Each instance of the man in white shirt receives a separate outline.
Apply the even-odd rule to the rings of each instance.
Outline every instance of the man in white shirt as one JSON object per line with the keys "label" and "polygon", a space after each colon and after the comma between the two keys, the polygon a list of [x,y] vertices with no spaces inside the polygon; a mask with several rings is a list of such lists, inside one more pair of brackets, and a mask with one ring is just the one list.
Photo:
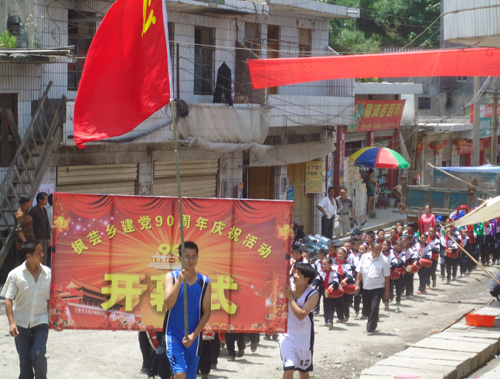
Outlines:
{"label": "man in white shirt", "polygon": [[331,239],[333,235],[334,222],[337,214],[337,206],[336,201],[334,197],[334,188],[330,187],[328,190],[328,196],[324,197],[317,206],[317,208],[323,215],[321,221],[321,233],[323,236]]}
{"label": "man in white shirt", "polygon": [[45,356],[49,325],[48,324],[48,303],[50,295],[51,269],[42,265],[44,253],[42,246],[38,241],[29,240],[23,243],[21,252],[26,256],[26,261],[10,272],[2,291],[1,296],[5,297],[5,309],[9,324],[9,333],[14,339],[20,362],[20,378],[33,378],[33,374],[37,378],[47,378],[47,360]]}
{"label": "man in white shirt", "polygon": [[381,254],[382,248],[381,242],[375,241],[373,245],[371,253],[367,253],[362,255],[356,270],[358,272],[356,282],[355,293],[359,294],[361,281],[363,281],[363,315],[368,317],[367,330],[368,335],[373,335],[377,327],[379,315],[379,308],[382,297],[386,300],[389,299],[390,279],[390,267],[389,260],[385,256]]}

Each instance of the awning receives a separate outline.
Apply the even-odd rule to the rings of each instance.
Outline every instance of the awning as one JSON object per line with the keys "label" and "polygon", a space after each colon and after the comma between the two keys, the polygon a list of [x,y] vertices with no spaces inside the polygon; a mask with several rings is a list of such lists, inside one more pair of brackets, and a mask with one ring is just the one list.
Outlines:
{"label": "awning", "polygon": [[500,196],[493,198],[489,199],[481,205],[471,212],[458,220],[451,223],[456,227],[460,227],[479,223],[491,220],[500,217]]}
{"label": "awning", "polygon": [[251,151],[249,166],[272,166],[285,165],[305,162],[324,157],[329,154],[335,151],[335,143],[334,139],[321,140],[322,141],[273,146],[271,148],[264,151]]}
{"label": "awning", "polygon": [[268,135],[268,131],[270,118],[270,108],[264,108],[259,105],[243,104],[236,104],[232,107],[225,104],[189,104],[189,115],[178,120],[178,127],[180,138],[185,139],[192,138],[198,138],[207,142],[220,143],[263,143]]}
{"label": "awning", "polygon": [[453,167],[437,167],[437,169],[449,172],[466,173],[493,173],[500,174],[500,166],[498,166],[490,164],[485,164],[485,165],[474,167],[459,167],[461,166]]}
{"label": "awning", "polygon": [[238,152],[250,150],[250,159],[249,166],[275,166],[292,164],[305,162],[323,157],[335,151],[335,143],[334,139],[330,139],[319,141],[284,145],[272,146],[255,143],[254,142],[241,144],[233,143],[214,143],[198,138],[191,137],[181,141],[181,145],[215,152],[222,154],[223,153]]}

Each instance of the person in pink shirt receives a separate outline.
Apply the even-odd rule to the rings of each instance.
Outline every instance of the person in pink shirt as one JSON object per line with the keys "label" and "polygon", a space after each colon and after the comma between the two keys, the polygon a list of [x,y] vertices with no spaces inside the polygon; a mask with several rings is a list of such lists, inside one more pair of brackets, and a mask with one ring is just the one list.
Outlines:
{"label": "person in pink shirt", "polygon": [[431,227],[435,227],[436,219],[435,215],[433,214],[432,213],[432,209],[429,203],[425,207],[425,212],[420,218],[418,224],[420,234],[427,233],[430,226]]}

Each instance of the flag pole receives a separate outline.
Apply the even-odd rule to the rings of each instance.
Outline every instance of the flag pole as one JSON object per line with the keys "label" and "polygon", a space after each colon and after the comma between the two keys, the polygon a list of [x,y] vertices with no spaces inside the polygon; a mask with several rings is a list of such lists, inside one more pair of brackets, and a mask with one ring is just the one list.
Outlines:
{"label": "flag pole", "polygon": [[[175,102],[173,98],[173,90],[170,49],[168,28],[167,13],[166,0],[162,0],[163,24],[165,35],[168,63],[170,98],[170,102],[172,118],[174,151],[176,170],[177,192],[178,197],[179,221],[181,240],[179,253],[182,257],[182,269],[184,270],[186,266],[184,240],[184,232],[181,189],[178,151],[177,130],[176,121]],[[184,279],[183,286],[184,318],[184,328],[185,338],[188,339],[189,334],[188,321],[187,284]]]}
{"label": "flag pole", "polygon": [[[179,161],[178,152],[177,129],[176,125],[175,102],[172,98],[170,102],[172,115],[173,134],[174,150],[176,170],[177,191],[178,199],[178,203],[180,223],[181,244],[180,245],[181,251],[179,252],[182,257],[182,269],[184,270],[186,267],[185,253],[184,240],[184,230],[183,221],[182,202],[181,191],[180,176]],[[185,281],[183,282],[184,318],[184,329],[185,337],[187,340],[189,335],[188,322],[188,313],[187,290],[187,285]]]}

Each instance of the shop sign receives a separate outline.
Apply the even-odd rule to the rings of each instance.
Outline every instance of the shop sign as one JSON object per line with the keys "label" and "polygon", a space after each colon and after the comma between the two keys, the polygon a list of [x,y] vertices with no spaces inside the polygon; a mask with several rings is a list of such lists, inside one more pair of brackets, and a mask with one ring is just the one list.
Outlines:
{"label": "shop sign", "polygon": [[358,132],[375,131],[399,128],[406,100],[356,100],[355,102],[354,125],[348,126],[348,132]]}
{"label": "shop sign", "polygon": [[[467,140],[467,141],[460,143],[457,147],[457,153],[460,154],[472,154],[473,152],[473,141],[471,140]],[[484,151],[487,146],[487,139],[480,139],[480,151]]]}
{"label": "shop sign", "polygon": [[[491,137],[492,131],[493,108],[493,104],[480,104],[480,138]],[[473,123],[474,113],[474,105],[471,106],[470,122]],[[500,121],[500,106],[497,106],[497,112],[498,118]],[[498,136],[498,129],[497,134]]]}
{"label": "shop sign", "polygon": [[324,165],[323,159],[319,161],[310,161],[306,162],[306,193],[324,193],[324,183],[323,179]]}

